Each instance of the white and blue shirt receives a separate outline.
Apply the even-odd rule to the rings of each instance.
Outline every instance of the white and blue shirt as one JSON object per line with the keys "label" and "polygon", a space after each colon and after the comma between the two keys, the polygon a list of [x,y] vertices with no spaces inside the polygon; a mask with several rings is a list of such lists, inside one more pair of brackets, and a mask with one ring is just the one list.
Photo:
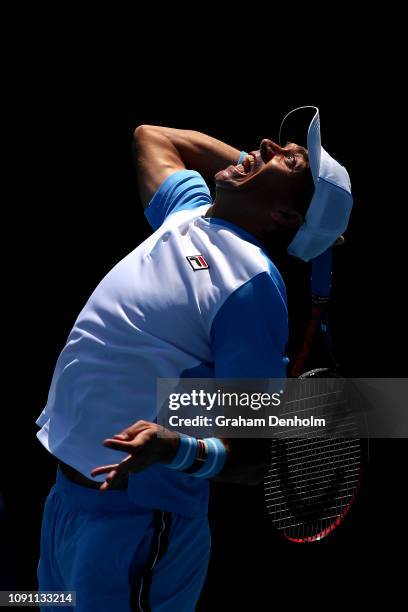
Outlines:
{"label": "white and blue shirt", "polygon": [[[146,216],[155,232],[114,267],[96,288],[78,317],[57,362],[46,406],[36,422],[41,428],[37,435],[42,444],[55,456],[88,477],[94,467],[118,462],[124,455],[103,446],[103,441],[140,419],[153,421],[156,414],[156,378],[201,377],[237,378],[284,378],[286,373],[284,352],[288,334],[287,308],[285,288],[280,274],[257,240],[243,229],[220,218],[204,216],[212,202],[209,190],[201,175],[194,171],[182,170],[170,175],[161,185],[146,210]],[[208,483],[157,464],[129,478],[129,495],[136,504],[192,516],[207,512]]]}

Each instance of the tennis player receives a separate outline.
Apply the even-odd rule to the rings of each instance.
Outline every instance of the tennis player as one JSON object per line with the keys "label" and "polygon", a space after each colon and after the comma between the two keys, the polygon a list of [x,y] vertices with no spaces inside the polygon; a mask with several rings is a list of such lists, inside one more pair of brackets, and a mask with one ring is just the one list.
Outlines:
{"label": "tennis player", "polygon": [[[156,411],[156,379],[162,377],[279,378],[286,377],[285,347],[288,335],[287,304],[284,283],[269,254],[284,250],[307,261],[331,246],[346,228],[351,207],[350,183],[346,170],[321,147],[318,109],[310,107],[295,112],[311,111],[304,134],[306,147],[290,142],[278,144],[268,139],[261,140],[259,149],[247,154],[202,133],[155,126],[139,126],[134,133],[134,149],[140,197],[154,233],[120,262],[101,281],[79,315],[56,365],[46,406],[38,419],[38,439],[58,460],[57,479],[48,496],[44,509],[38,577],[40,590],[75,590],[77,612],[147,610],[162,612],[193,612],[205,579],[210,551],[210,537],[207,516],[208,480],[254,484],[262,480],[267,465],[268,445],[261,441],[198,439],[170,432],[157,436]],[[215,181],[216,196],[213,202],[206,182]]]}

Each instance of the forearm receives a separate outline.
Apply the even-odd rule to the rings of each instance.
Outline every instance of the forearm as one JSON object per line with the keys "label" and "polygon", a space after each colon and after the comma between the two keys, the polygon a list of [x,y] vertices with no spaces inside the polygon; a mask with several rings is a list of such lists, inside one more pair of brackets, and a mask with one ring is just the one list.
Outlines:
{"label": "forearm", "polygon": [[197,477],[208,478],[217,482],[253,485],[259,484],[263,480],[268,468],[270,456],[270,439],[225,439],[217,438],[198,439],[188,436],[181,437],[173,432],[164,429],[160,442],[162,459],[160,461],[173,469],[178,469]]}
{"label": "forearm", "polygon": [[270,452],[270,439],[225,439],[209,438],[203,441],[189,436],[184,436],[151,422],[139,421],[118,434],[104,440],[104,446],[110,449],[125,452],[128,456],[118,464],[101,466],[93,469],[91,473],[92,477],[107,473],[106,481],[100,486],[101,490],[106,490],[125,475],[131,472],[139,472],[158,462],[164,464],[170,469],[179,470],[200,478],[206,478],[221,482],[253,485],[261,483],[268,467]]}
{"label": "forearm", "polygon": [[156,126],[148,126],[149,130],[155,131],[166,137],[176,150],[187,169],[195,170],[199,172],[208,180],[212,180],[215,174],[229,165],[237,163],[240,154],[239,150],[225,143],[203,133],[192,130],[185,130]]}

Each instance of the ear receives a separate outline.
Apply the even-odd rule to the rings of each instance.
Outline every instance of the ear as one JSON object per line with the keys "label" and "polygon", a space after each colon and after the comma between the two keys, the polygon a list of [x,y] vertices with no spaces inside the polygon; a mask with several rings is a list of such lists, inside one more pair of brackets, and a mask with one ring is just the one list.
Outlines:
{"label": "ear", "polygon": [[303,221],[303,216],[298,212],[294,210],[290,210],[278,209],[278,210],[271,212],[271,217],[278,226],[283,227],[287,229],[298,229],[302,225]]}

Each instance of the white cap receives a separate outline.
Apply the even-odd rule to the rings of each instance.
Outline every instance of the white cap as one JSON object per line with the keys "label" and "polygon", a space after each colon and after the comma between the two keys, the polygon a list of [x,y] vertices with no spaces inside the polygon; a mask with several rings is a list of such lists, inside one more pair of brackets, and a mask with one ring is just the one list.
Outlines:
{"label": "white cap", "polygon": [[307,146],[310,166],[315,186],[314,194],[305,216],[305,220],[288,247],[288,253],[301,259],[307,261],[319,255],[332,246],[347,227],[353,203],[350,180],[347,170],[328,154],[321,145],[319,108],[312,106],[303,106],[290,111],[284,118],[280,126],[279,139],[281,144],[282,127],[289,117],[293,118],[293,114],[299,117],[299,111],[306,109],[313,110],[314,114],[307,131]]}

